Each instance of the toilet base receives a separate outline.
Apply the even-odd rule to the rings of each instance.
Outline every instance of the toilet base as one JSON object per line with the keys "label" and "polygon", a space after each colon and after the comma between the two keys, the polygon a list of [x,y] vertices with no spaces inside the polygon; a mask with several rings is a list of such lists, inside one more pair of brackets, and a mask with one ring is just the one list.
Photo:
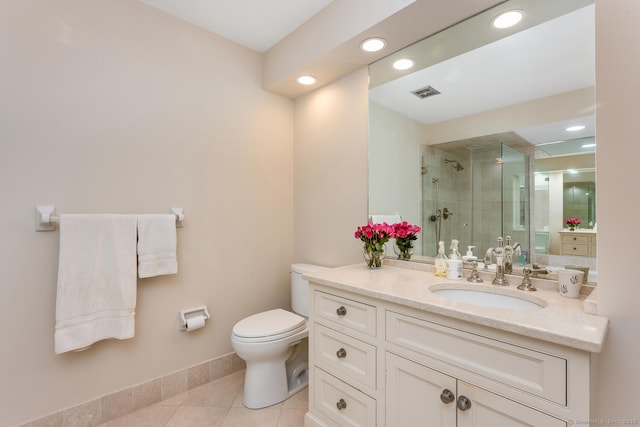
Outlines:
{"label": "toilet base", "polygon": [[301,340],[293,343],[288,349],[288,353],[283,359],[254,361],[247,363],[245,375],[243,405],[251,409],[258,409],[279,403],[308,386],[308,338],[305,337]]}
{"label": "toilet base", "polygon": [[259,409],[279,403],[308,386],[308,372],[306,363],[299,366],[302,369],[295,369],[296,372],[289,378],[286,374],[286,366],[282,363],[254,363],[247,366],[245,374],[243,401],[244,406],[250,409]]}

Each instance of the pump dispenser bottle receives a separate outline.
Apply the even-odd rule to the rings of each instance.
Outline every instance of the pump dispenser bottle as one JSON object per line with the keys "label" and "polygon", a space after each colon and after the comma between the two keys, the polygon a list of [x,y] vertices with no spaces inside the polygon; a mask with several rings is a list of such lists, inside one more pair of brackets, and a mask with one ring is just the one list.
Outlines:
{"label": "pump dispenser bottle", "polygon": [[434,271],[436,275],[442,277],[446,276],[447,262],[447,257],[445,254],[444,243],[443,241],[439,241],[438,253],[434,261]]}
{"label": "pump dispenser bottle", "polygon": [[462,278],[462,261],[458,250],[458,246],[459,242],[456,239],[452,240],[450,250],[451,248],[450,258],[448,262],[448,267],[446,275],[448,279],[457,280]]}
{"label": "pump dispenser bottle", "polygon": [[463,260],[468,261],[472,261],[477,260],[477,255],[476,257],[473,253],[473,248],[474,250],[475,246],[467,246],[467,249],[466,256],[462,257]]}

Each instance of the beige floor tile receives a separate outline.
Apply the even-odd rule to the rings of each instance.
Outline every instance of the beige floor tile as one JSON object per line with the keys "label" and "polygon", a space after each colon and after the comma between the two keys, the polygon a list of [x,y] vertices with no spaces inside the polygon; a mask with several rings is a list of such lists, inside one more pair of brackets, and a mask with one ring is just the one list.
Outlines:
{"label": "beige floor tile", "polygon": [[232,407],[244,407],[243,402],[244,391],[244,387],[242,385],[236,397],[231,406]]}
{"label": "beige floor tile", "polygon": [[304,427],[304,416],[307,411],[307,408],[284,408],[284,405],[278,420],[277,427]]}
{"label": "beige floor tile", "polygon": [[242,396],[244,376],[244,371],[237,372],[184,392],[145,408],[100,425],[100,427],[304,427],[304,417],[308,407],[308,389],[304,389],[284,402],[266,408],[254,410],[246,408],[242,403]]}
{"label": "beige floor tile", "polygon": [[283,408],[290,409],[308,409],[308,402],[309,398],[308,391],[308,387],[305,388],[294,395],[288,398],[283,404]]}
{"label": "beige floor tile", "polygon": [[222,424],[222,427],[251,427],[255,426],[266,427],[277,427],[278,418],[281,410],[281,404],[257,410],[253,410],[245,408],[234,407],[230,408],[228,413]]}
{"label": "beige floor tile", "polygon": [[181,407],[171,418],[165,427],[220,427],[229,409],[225,407]]}
{"label": "beige floor tile", "polygon": [[137,411],[130,414],[101,425],[100,427],[157,427],[164,426],[166,423],[179,408],[179,406],[163,405],[157,404]]}

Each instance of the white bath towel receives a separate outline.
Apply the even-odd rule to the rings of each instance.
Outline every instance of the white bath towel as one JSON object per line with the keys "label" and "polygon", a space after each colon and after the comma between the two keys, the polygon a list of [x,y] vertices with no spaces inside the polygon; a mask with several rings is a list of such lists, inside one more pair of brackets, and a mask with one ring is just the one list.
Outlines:
{"label": "white bath towel", "polygon": [[146,215],[138,215],[138,244],[137,248],[138,260],[138,277],[144,278],[168,274],[177,274],[177,264],[176,247],[177,243],[176,232],[176,217],[172,214],[148,214]]}
{"label": "white bath towel", "polygon": [[134,337],[136,296],[136,219],[135,215],[86,214],[68,214],[60,216],[60,245],[56,307],[55,350],[56,354],[84,348],[99,340],[111,338],[125,339]]}
{"label": "white bath towel", "polygon": [[370,215],[369,219],[370,219],[371,222],[376,223],[385,223],[385,222],[389,225],[402,222],[402,218],[401,215],[396,214],[392,214],[390,215]]}

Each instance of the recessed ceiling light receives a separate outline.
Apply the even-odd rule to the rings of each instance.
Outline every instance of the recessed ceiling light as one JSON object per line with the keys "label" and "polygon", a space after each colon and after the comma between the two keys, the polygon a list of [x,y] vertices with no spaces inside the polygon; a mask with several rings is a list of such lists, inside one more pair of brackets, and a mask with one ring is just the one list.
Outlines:
{"label": "recessed ceiling light", "polygon": [[573,132],[585,129],[585,126],[583,125],[574,125],[576,126],[571,126],[566,128],[566,131]]}
{"label": "recessed ceiling light", "polygon": [[415,63],[414,60],[408,58],[404,58],[398,60],[393,63],[393,67],[398,70],[405,70],[409,69],[413,67]]}
{"label": "recessed ceiling light", "polygon": [[511,10],[503,13],[494,18],[491,24],[494,28],[501,29],[509,28],[517,24],[522,20],[524,16],[524,12],[521,10]]}
{"label": "recessed ceiling light", "polygon": [[317,80],[314,76],[308,75],[299,76],[297,80],[299,84],[306,85],[312,85],[316,83],[318,81]]}
{"label": "recessed ceiling light", "polygon": [[360,45],[361,49],[367,52],[376,52],[382,50],[386,45],[386,41],[381,38],[370,38],[363,41]]}
{"label": "recessed ceiling light", "polygon": [[596,146],[596,144],[594,143],[587,143],[589,144],[585,144],[581,145],[581,148],[592,148]]}

